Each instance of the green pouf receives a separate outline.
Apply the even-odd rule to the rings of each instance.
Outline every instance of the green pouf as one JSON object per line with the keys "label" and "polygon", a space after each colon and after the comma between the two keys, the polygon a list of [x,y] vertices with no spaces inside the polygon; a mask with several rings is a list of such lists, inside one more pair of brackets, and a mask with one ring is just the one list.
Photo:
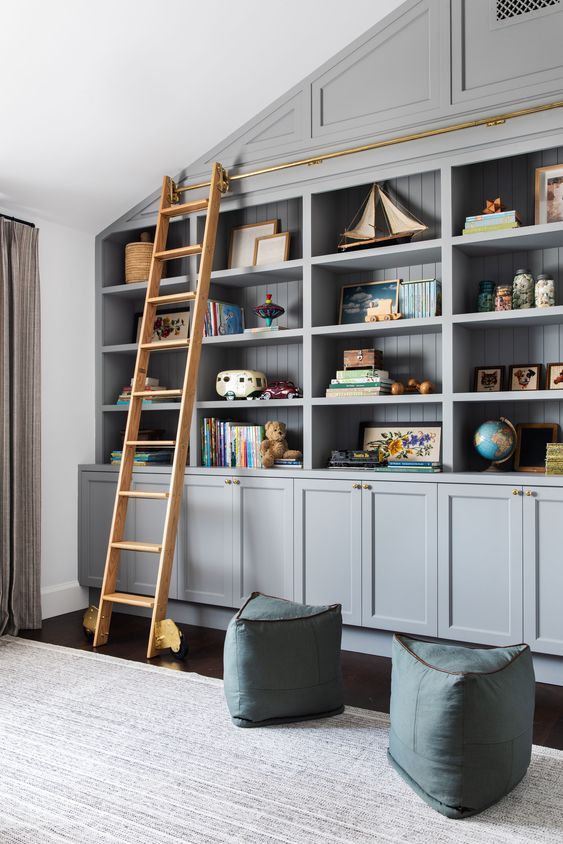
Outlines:
{"label": "green pouf", "polygon": [[526,773],[531,756],[535,682],[531,653],[528,645],[517,645],[503,648],[477,649],[419,641],[403,636],[394,636],[393,651],[389,759],[404,780],[433,808],[448,817],[458,819],[477,814],[493,804],[511,791]]}
{"label": "green pouf", "polygon": [[251,727],[332,716],[343,711],[343,694],[340,665],[340,651],[342,622],[340,605],[326,606],[307,606],[254,592],[229,624],[224,647],[224,691],[233,723],[241,727]]}

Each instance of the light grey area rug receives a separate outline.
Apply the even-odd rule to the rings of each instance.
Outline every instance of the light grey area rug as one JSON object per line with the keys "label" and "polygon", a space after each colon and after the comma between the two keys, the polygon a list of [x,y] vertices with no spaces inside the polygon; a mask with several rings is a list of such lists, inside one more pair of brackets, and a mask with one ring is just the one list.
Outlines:
{"label": "light grey area rug", "polygon": [[474,844],[562,843],[563,839],[563,752],[535,747],[531,768],[525,779],[509,797],[477,818],[453,822],[433,812],[410,791],[386,762],[388,716],[354,708],[333,719],[243,731],[231,725],[223,698],[222,683],[196,675],[24,640],[0,638],[0,843],[5,844],[50,844],[54,842],[109,844],[206,844],[210,842],[286,842],[290,844],[305,842],[392,842],[396,844]]}

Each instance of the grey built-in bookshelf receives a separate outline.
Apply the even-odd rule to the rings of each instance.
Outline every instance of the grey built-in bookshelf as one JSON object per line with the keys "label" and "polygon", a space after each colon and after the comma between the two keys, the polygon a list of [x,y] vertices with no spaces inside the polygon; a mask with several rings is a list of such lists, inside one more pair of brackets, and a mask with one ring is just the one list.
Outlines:
{"label": "grey built-in bookshelf", "polygon": [[[171,591],[173,618],[221,627],[253,589],[313,604],[342,603],[345,647],[388,655],[393,631],[492,645],[528,640],[533,650],[538,678],[563,684],[563,573],[559,525],[563,522],[563,476],[513,472],[511,463],[491,474],[473,447],[473,432],[483,421],[505,416],[513,422],[562,423],[563,391],[476,393],[472,390],[474,367],[563,361],[563,222],[535,225],[535,168],[563,162],[563,108],[485,124],[492,117],[561,100],[560,36],[563,14],[560,4],[443,0],[407,0],[400,8],[176,177],[181,184],[204,182],[215,159],[234,174],[301,157],[321,159],[323,153],[459,123],[484,122],[478,126],[234,182],[222,202],[211,296],[244,306],[247,327],[259,324],[252,310],[269,292],[285,309],[279,333],[205,338]],[[135,356],[134,317],[142,308],[145,284],[124,284],[124,246],[155,226],[158,195],[156,191],[97,237],[97,464],[79,469],[79,581],[95,590],[100,586],[117,474],[108,457],[120,444],[127,408],[114,404],[121,387],[130,380]],[[399,474],[326,469],[331,449],[358,448],[360,422],[442,422],[444,472],[437,474]],[[287,424],[290,447],[303,450],[303,469],[210,469],[201,467],[199,427],[205,415],[259,424],[275,417]],[[443,313],[438,317],[341,326],[337,323],[341,285],[358,281],[434,278],[442,282]],[[338,253],[338,240],[374,182],[385,182],[391,195],[428,226],[423,236],[405,244]],[[434,394],[328,399],[324,393],[347,348],[380,348],[393,379],[429,379],[437,386]],[[517,268],[554,277],[558,298],[554,308],[485,313],[475,310],[480,279],[510,283]],[[231,228],[274,218],[292,237],[288,261],[264,267],[226,268]],[[302,399],[227,403],[214,392],[217,371],[238,367],[262,369],[270,380],[291,379],[303,389]],[[523,221],[519,229],[461,236],[464,220],[497,196]],[[124,552],[119,589],[154,594],[154,555]],[[126,535],[151,542],[162,533],[163,508],[141,499],[130,505]],[[162,293],[193,289],[197,275],[196,257],[169,264]],[[172,351],[153,356],[150,373],[168,387],[178,386],[184,353]],[[145,408],[141,425],[175,435],[178,407],[172,404]],[[203,218],[196,216],[171,223],[171,245],[200,242]],[[138,490],[161,490],[168,467],[138,467],[133,481]]]}

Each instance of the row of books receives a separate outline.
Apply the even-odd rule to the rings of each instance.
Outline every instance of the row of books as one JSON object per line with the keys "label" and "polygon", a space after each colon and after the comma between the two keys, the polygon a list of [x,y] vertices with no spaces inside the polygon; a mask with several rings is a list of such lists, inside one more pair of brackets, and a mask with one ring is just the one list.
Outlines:
{"label": "row of books", "polygon": [[352,369],[338,370],[326,390],[326,397],[333,398],[338,397],[390,395],[392,382],[387,371],[370,367],[362,369]]}
{"label": "row of books", "polygon": [[243,310],[240,306],[215,300],[208,300],[207,307],[207,312],[204,324],[204,337],[240,334],[244,332],[244,315]]}
{"label": "row of books", "polygon": [[[163,465],[171,465],[173,457],[173,449],[155,449],[143,451],[137,450],[134,457],[134,466]],[[115,450],[111,452],[110,461],[112,465],[120,465],[122,458],[122,450]]]}
{"label": "row of books", "polygon": [[398,309],[403,318],[421,318],[441,316],[441,282],[435,279],[424,279],[415,281],[402,281],[399,287],[399,304]]}
{"label": "row of books", "polygon": [[558,475],[563,474],[563,443],[548,443],[546,447],[546,452],[545,471],[546,475]]}
{"label": "row of books", "polygon": [[518,212],[512,210],[510,211],[502,211],[494,213],[470,216],[466,217],[465,225],[462,232],[462,235],[478,233],[484,233],[494,231],[517,228],[521,225],[521,221]]}
{"label": "row of books", "polygon": [[202,463],[203,467],[228,467],[261,468],[262,464],[260,452],[260,445],[264,437],[264,427],[259,425],[244,425],[231,421],[227,421],[215,418],[203,418],[201,425],[201,443]]}

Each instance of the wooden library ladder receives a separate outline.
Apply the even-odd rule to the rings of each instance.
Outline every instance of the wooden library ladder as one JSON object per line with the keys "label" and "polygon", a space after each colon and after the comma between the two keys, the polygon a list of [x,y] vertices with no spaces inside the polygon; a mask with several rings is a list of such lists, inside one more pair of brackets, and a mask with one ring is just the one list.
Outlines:
{"label": "wooden library ladder", "polygon": [[[165,619],[188,452],[190,427],[195,396],[217,229],[221,195],[228,187],[227,176],[221,165],[214,163],[211,176],[209,198],[179,204],[175,183],[168,177],[164,178],[160,203],[126,426],[115,502],[93,644],[97,647],[105,644],[108,640],[113,604],[151,608],[152,617],[146,658],[151,658],[176,638],[174,651],[178,652],[181,643],[178,629],[171,620]],[[131,490],[135,451],[139,447],[174,447],[174,455],[168,492],[137,492]],[[159,561],[154,597],[116,592],[121,550],[155,553]],[[144,397],[180,397],[178,428],[175,440],[139,442],[139,428]],[[123,538],[129,500],[136,498],[167,500],[162,541],[157,543],[138,542]],[[182,388],[173,390],[145,390],[150,354],[186,348],[187,356]],[[190,335],[188,340],[151,343],[155,318],[159,306],[193,301]],[[197,254],[201,256],[196,291],[159,296],[163,262]],[[205,209],[207,213],[202,244],[166,250],[170,219]]]}

